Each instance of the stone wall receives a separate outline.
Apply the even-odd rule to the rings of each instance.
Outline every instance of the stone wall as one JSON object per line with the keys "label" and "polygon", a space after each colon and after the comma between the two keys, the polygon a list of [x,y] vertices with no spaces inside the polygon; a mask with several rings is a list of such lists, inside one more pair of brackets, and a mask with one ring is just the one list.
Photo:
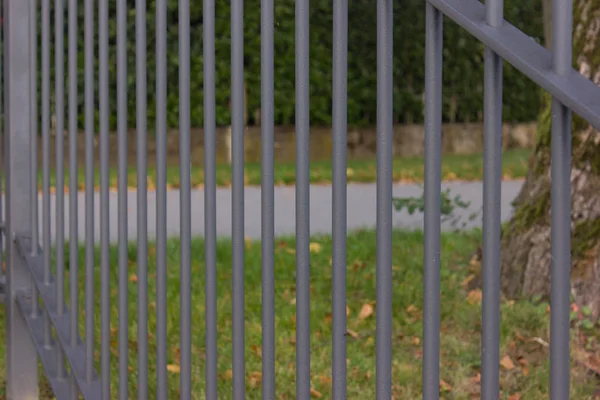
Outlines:
{"label": "stone wall", "polygon": [[[483,123],[471,123],[469,124],[443,124],[442,129],[442,153],[447,154],[470,154],[483,152]],[[394,155],[407,157],[414,156],[422,156],[424,151],[424,125],[398,125],[394,127]],[[525,124],[503,124],[503,149],[526,148],[532,148],[535,142],[536,122]],[[365,129],[361,130],[352,130],[348,132],[348,151],[358,156],[374,153],[376,148],[376,131],[372,129]]]}

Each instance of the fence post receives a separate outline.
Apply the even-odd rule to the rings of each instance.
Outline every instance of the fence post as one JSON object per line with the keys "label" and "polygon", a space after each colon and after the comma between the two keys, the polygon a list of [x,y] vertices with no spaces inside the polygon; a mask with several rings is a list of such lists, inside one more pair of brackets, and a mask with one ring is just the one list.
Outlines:
{"label": "fence post", "polygon": [[13,238],[15,234],[25,233],[31,229],[31,196],[36,194],[31,193],[30,154],[30,77],[29,12],[36,12],[30,9],[30,1],[12,0],[4,0],[5,80],[4,104],[5,108],[5,133],[6,219],[7,246],[6,337],[6,374],[7,398],[17,400],[38,399],[38,364],[37,353],[24,319],[17,308],[16,293],[23,290],[31,290],[32,282],[23,259],[18,254]]}

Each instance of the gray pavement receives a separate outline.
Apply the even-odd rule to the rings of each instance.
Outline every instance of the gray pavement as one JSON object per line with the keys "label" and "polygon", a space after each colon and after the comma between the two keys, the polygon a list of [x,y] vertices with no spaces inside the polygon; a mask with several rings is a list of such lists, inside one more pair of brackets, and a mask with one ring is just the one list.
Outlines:
{"label": "gray pavement", "polygon": [[[352,183],[347,186],[347,226],[349,231],[364,228],[374,228],[376,221],[376,184],[356,184]],[[313,234],[331,232],[332,186],[320,185],[312,185],[310,192],[310,227]],[[293,235],[295,231],[295,187],[275,187],[275,235]],[[261,230],[261,187],[246,187],[245,192],[245,235],[254,238],[260,238]],[[481,211],[482,203],[482,182],[453,182],[443,184],[441,189],[450,188],[453,195],[460,194],[463,199],[472,203],[468,210],[458,209],[457,214],[466,221],[471,213]],[[231,235],[231,189],[220,187],[217,191],[217,235],[222,237]],[[192,235],[197,236],[204,236],[204,190],[194,190],[191,195],[192,211]],[[167,192],[167,228],[169,237],[178,236],[180,223],[179,194],[177,190]],[[501,215],[504,222],[511,216],[512,208],[511,203],[518,193],[522,185],[522,181],[508,181],[502,183]],[[393,211],[394,228],[423,229],[423,215],[418,212],[410,216],[406,211],[400,212]],[[135,191],[129,191],[128,196],[128,235],[130,241],[136,238],[137,199]],[[117,204],[117,192],[110,192],[110,239],[115,243],[118,239],[117,225],[118,221]],[[156,229],[156,196],[152,192],[148,194],[148,234],[151,239],[155,237]],[[423,188],[419,185],[395,184],[393,188],[394,196],[401,197],[420,196]],[[78,236],[82,242],[85,237],[85,200],[83,192],[78,194]],[[100,231],[99,216],[99,192],[94,197],[95,219],[95,240],[98,244]],[[69,195],[65,194],[65,237],[69,238]],[[55,196],[51,197],[52,218],[52,237],[54,242],[55,228]],[[465,228],[481,227],[481,214],[474,220],[469,222]],[[443,230],[453,229],[449,222],[442,225]],[[41,215],[41,195],[40,197],[40,217]]]}

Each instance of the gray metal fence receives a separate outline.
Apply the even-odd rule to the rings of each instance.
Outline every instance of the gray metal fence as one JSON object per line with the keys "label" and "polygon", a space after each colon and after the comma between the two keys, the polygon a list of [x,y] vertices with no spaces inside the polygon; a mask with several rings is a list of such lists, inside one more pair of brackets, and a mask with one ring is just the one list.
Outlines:
{"label": "gray metal fence", "polygon": [[[118,290],[118,398],[128,399],[128,380],[137,379],[138,398],[167,399],[166,193],[167,0],[156,0],[156,113],[157,156],[156,265],[156,349],[148,348],[148,285],[146,117],[147,71],[146,0],[117,1],[116,22],[117,38],[118,204],[109,204],[109,95],[108,65],[109,1],[68,0],[68,72],[64,74],[64,0],[54,0],[55,85],[52,97],[50,83],[51,0],[4,0],[4,131],[5,223],[7,274],[5,291],[6,316],[7,392],[9,400],[38,398],[38,361],[57,398],[110,399],[110,377],[110,290]],[[503,0],[428,0],[426,6],[425,256],[424,261],[423,399],[439,399],[440,329],[440,223],[442,48],[442,15],[449,17],[485,44],[485,125],[482,374],[482,399],[498,398],[499,387],[500,288],[499,275],[502,90],[502,62],[506,60],[552,94],[552,209],[552,234],[551,399],[569,398],[570,137],[571,109],[600,128],[600,89],[571,68],[571,0],[553,0],[554,52],[550,52],[503,19]],[[203,0],[205,175],[205,377],[192,375],[192,321],[190,252],[191,220],[190,179],[190,1],[179,0],[180,200],[181,217],[180,398],[192,399],[192,380],[202,381],[205,398],[217,399],[217,300],[215,110],[215,0]],[[377,144],[377,241],[376,382],[378,399],[391,399],[392,373],[392,0],[377,0]],[[309,0],[297,0],[295,13],[296,45],[296,316],[296,393],[298,399],[310,398],[310,364],[309,139]],[[333,33],[333,300],[332,361],[333,399],[346,398],[346,192],[347,0],[334,0]],[[275,399],[275,387],[274,230],[273,134],[274,0],[261,0],[262,220],[262,398]],[[244,328],[244,233],[243,0],[231,0],[232,169],[233,173],[232,300],[233,398],[245,399]],[[78,243],[71,239],[68,264],[70,304],[65,303],[65,191],[63,154],[65,118],[68,114],[70,189],[77,188],[77,106],[78,23],[84,23],[85,103],[85,312],[79,311]],[[137,308],[138,312],[137,369],[134,379],[128,369],[129,335],[128,328],[127,179],[127,79],[136,78],[137,128]],[[95,113],[100,110],[100,264],[94,258],[94,157]],[[109,285],[109,213],[118,212],[118,288]],[[56,208],[51,210],[50,173],[51,97],[56,116]],[[94,271],[100,269],[101,347],[95,350]],[[41,133],[42,187],[41,230],[38,221],[38,129]],[[70,236],[77,232],[77,190],[69,190]],[[127,71],[127,40],[135,40],[135,71]],[[126,38],[126,15],[135,9],[135,38]],[[157,352],[156,376],[148,376],[148,353]],[[41,73],[41,123],[38,127],[37,74]],[[99,53],[99,82],[94,82],[96,47]],[[51,215],[56,221],[55,242],[51,242]],[[156,378],[156,393],[148,392],[148,381]],[[77,9],[83,3],[85,19],[78,22]],[[99,351],[100,371],[94,370],[95,351]],[[38,18],[41,22],[41,44],[36,43]],[[80,336],[80,314],[84,316],[83,340]],[[64,76],[69,77],[66,97]],[[99,43],[93,43],[97,28]],[[59,250],[51,257],[51,246]],[[41,60],[36,59],[41,45]]]}

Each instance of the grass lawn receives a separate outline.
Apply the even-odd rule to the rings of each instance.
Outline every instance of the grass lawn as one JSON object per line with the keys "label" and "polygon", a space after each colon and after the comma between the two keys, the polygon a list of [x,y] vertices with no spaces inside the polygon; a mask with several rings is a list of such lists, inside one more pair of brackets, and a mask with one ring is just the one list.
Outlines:
{"label": "grass lawn", "polygon": [[[465,292],[464,285],[473,276],[470,256],[481,235],[477,232],[444,234],[442,238],[441,303],[441,386],[443,399],[463,399],[478,398],[478,373],[480,366],[480,292]],[[395,399],[418,399],[421,395],[422,279],[423,233],[398,231],[394,233],[393,268],[394,285],[393,310],[393,393]],[[503,399],[547,399],[549,382],[549,317],[547,303],[518,301],[502,303],[501,354],[501,386]],[[348,267],[347,281],[348,325],[348,398],[375,399],[375,314],[369,314],[369,305],[375,306],[376,291],[375,272],[376,252],[374,231],[362,231],[348,235],[347,261]],[[313,398],[331,398],[331,299],[332,293],[331,238],[327,236],[313,237],[311,268],[311,348]],[[278,239],[276,243],[275,266],[276,284],[276,392],[279,399],[295,399],[295,260],[293,239]],[[245,286],[246,294],[246,378],[248,399],[260,399],[261,343],[261,319],[260,242],[248,242],[246,252]],[[229,241],[220,241],[217,248],[218,266],[218,314],[219,398],[231,398],[231,257]],[[204,399],[204,292],[203,241],[194,239],[192,246],[193,378],[193,399]],[[168,363],[177,365],[179,353],[179,242],[171,239],[168,243]],[[129,300],[130,398],[136,398],[137,329],[136,304],[136,248],[131,246],[129,252]],[[111,348],[113,398],[117,397],[117,252],[114,247],[111,251],[111,310],[113,338]],[[149,298],[150,305],[149,324],[150,393],[155,393],[155,276],[154,272],[155,248],[150,245]],[[573,399],[592,399],[598,382],[582,365],[573,361],[571,395]],[[573,331],[573,351],[585,351],[582,341],[588,346],[597,346],[597,338],[581,325]],[[169,399],[178,397],[179,375],[172,372],[168,375]],[[96,347],[99,351],[99,270],[96,276]],[[83,249],[80,253],[80,294],[84,287]],[[4,355],[0,353],[0,374],[4,374]],[[84,296],[79,295],[83,310]],[[99,352],[95,359],[99,368]]]}
{"label": "grass lawn", "polygon": [[[463,180],[470,181],[482,179],[483,169],[483,157],[481,153],[472,155],[447,155],[442,158],[442,179],[447,181],[454,180]],[[409,158],[395,158],[393,164],[393,178],[395,182],[401,182],[410,183],[423,181],[424,162],[422,157],[413,157]],[[526,149],[504,151],[503,158],[503,177],[507,179],[515,179],[524,178],[528,170],[528,161],[531,151]],[[347,173],[348,182],[376,182],[376,159],[357,160],[349,159]],[[310,179],[311,183],[330,183],[332,178],[332,161],[317,161],[311,163]],[[274,179],[276,185],[289,185],[295,183],[295,162],[275,164]],[[247,163],[245,167],[246,185],[261,185],[261,163]],[[217,168],[216,182],[218,186],[230,186],[232,177],[230,165],[219,164]],[[175,188],[180,186],[179,164],[167,165],[167,186]],[[203,165],[193,165],[191,170],[192,178],[192,186],[200,186],[204,184],[204,174]],[[149,165],[148,172],[148,188],[153,190],[156,180],[156,169],[153,165]],[[135,164],[128,169],[128,186],[136,187],[137,175]],[[117,169],[111,166],[110,173],[110,186],[117,187]],[[85,184],[84,169],[81,165],[78,170],[79,176],[79,189],[83,189]],[[99,173],[97,170],[95,178],[95,186],[99,186]],[[52,170],[51,175],[51,185],[55,185],[55,176]],[[67,175],[64,182],[68,190],[69,179]],[[68,176],[68,167],[64,168]],[[39,182],[41,190],[41,172]]]}

